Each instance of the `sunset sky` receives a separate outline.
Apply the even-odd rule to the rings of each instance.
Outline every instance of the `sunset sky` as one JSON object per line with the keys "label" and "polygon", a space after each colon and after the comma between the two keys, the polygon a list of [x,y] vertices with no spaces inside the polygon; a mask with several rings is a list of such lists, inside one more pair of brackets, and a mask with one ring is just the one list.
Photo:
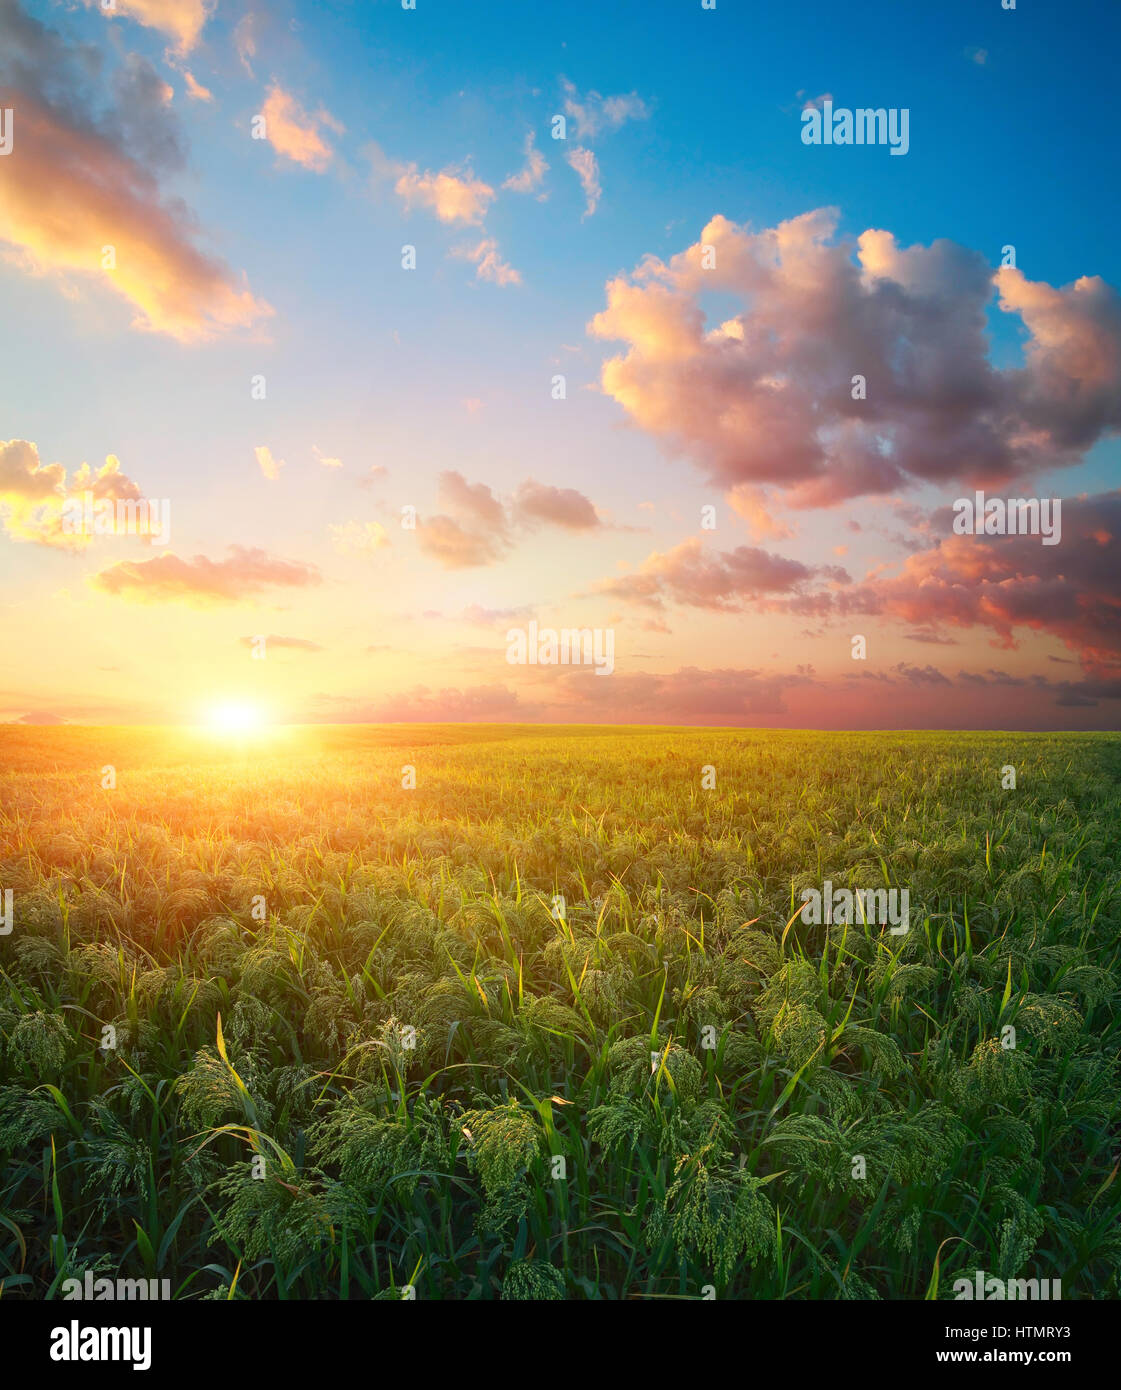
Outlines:
{"label": "sunset sky", "polygon": [[[0,720],[191,723],[217,701],[254,701],[278,722],[444,720],[728,724],[805,727],[1121,728],[1121,272],[1115,96],[1121,10],[1115,3],[806,4],[797,7],[693,0],[435,0],[259,5],[233,0],[82,0],[55,5],[0,0],[0,103],[12,149],[0,158]],[[978,487],[991,496],[1062,498],[1062,537],[953,535],[951,506]],[[506,632],[529,624],[615,630],[615,671],[508,664]],[[801,114],[825,104],[909,110],[909,149],[804,145]],[[171,539],[65,531],[63,506],[80,494],[167,500]]]}

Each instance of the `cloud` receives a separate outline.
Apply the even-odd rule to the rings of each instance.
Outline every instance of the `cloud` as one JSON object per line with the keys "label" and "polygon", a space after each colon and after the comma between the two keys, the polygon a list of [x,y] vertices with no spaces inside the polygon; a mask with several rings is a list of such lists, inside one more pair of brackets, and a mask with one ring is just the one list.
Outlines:
{"label": "cloud", "polygon": [[265,22],[264,12],[250,9],[239,20],[234,31],[234,45],[238,58],[247,74],[252,78],[254,74],[250,61],[256,55],[258,41]]}
{"label": "cloud", "polygon": [[959,641],[955,638],[929,631],[902,633],[903,639],[922,644],[937,645],[957,645]]}
{"label": "cloud", "polygon": [[472,530],[450,517],[439,514],[417,524],[418,544],[424,553],[437,560],[445,569],[456,569],[485,566],[496,562],[505,553],[500,538]]}
{"label": "cloud", "polygon": [[336,551],[345,555],[373,554],[381,549],[389,547],[391,543],[385,528],[381,523],[352,521],[344,524],[332,525],[328,528],[332,537],[331,544]]}
{"label": "cloud", "polygon": [[92,587],[102,593],[139,602],[183,602],[197,606],[239,602],[248,597],[254,597],[273,587],[302,588],[321,584],[321,575],[314,565],[271,557],[264,550],[235,546],[228,547],[228,558],[216,562],[200,554],[188,560],[169,554],[151,560],[118,563],[95,575],[89,581]]}
{"label": "cloud", "polygon": [[332,456],[327,456],[323,455],[318,447],[313,445],[313,453],[318,463],[322,466],[334,469],[343,467],[341,458]]}
{"label": "cloud", "polygon": [[372,464],[369,468],[366,474],[357,480],[357,486],[364,489],[372,486],[382,478],[388,475],[388,469],[382,465]]}
{"label": "cloud", "polygon": [[689,725],[741,724],[784,714],[789,692],[817,685],[813,677],[803,673],[769,673],[754,669],[701,669],[686,666],[673,673],[644,673],[616,672],[608,679],[589,678],[580,668],[543,668],[549,678],[549,718],[579,722],[646,723]]}
{"label": "cloud", "polygon": [[21,716],[16,722],[32,725],[59,725],[67,723],[66,719],[52,712],[46,711],[31,711]]}
{"label": "cloud", "polygon": [[63,498],[66,471],[61,464],[41,465],[37,447],[33,442],[19,439],[0,442],[0,494],[5,500],[44,501],[50,498]]}
{"label": "cloud", "polygon": [[143,26],[157,30],[173,40],[178,53],[187,53],[197,44],[207,20],[216,7],[217,0],[113,0],[112,8],[106,9],[101,0],[83,0],[87,7],[97,10],[108,18],[120,16],[132,19]]}
{"label": "cloud", "polygon": [[603,132],[617,129],[628,120],[645,120],[649,113],[644,101],[635,93],[604,97],[594,90],[582,97],[573,83],[566,79],[561,79],[564,92],[564,111],[566,118],[574,124],[574,135],[579,140],[593,140]]}
{"label": "cloud", "polygon": [[476,567],[492,564],[504,556],[511,543],[505,508],[485,484],[469,484],[459,471],[441,472],[438,481],[438,501],[444,512],[417,523],[417,539],[421,550],[449,569]]}
{"label": "cloud", "polygon": [[948,685],[952,684],[944,674],[929,664],[921,668],[902,661],[890,668],[912,684],[921,685]]}
{"label": "cloud", "polygon": [[503,260],[499,254],[497,241],[492,238],[484,238],[476,246],[455,248],[451,254],[457,258],[469,261],[476,265],[476,275],[478,279],[490,281],[503,287],[522,283],[521,273]]}
{"label": "cloud", "polygon": [[448,568],[480,567],[495,563],[506,556],[516,541],[514,522],[529,528],[548,523],[573,532],[597,529],[603,525],[592,502],[578,490],[542,484],[531,478],[520,484],[508,508],[485,483],[470,484],[458,471],[445,471],[439,475],[438,500],[441,512],[417,523],[417,537],[421,550]]}
{"label": "cloud", "polygon": [[690,537],[667,553],[653,552],[634,573],[600,581],[591,592],[661,609],[667,602],[686,606],[729,612],[740,611],[748,602],[774,595],[799,594],[811,581],[824,579],[841,585],[851,582],[845,570],[832,566],[813,567],[751,547],[741,546],[732,551],[706,554],[698,537]]}
{"label": "cloud", "polygon": [[[319,652],[325,650],[321,645],[310,640],[299,638],[270,634],[265,638],[266,648],[298,650],[312,652]],[[244,636],[238,639],[241,646],[252,649],[258,645],[259,638],[252,636]]]}
{"label": "cloud", "polygon": [[[1044,547],[1038,537],[957,535],[951,532],[952,510],[934,513],[927,524],[935,543],[906,557],[898,574],[888,575],[879,566],[860,584],[849,583],[844,571],[823,567],[795,576],[784,594],[782,584],[760,584],[755,602],[771,611],[845,619],[858,614],[898,619],[912,628],[903,639],[934,645],[956,645],[946,629],[988,629],[995,647],[1015,650],[1025,629],[1054,636],[1078,655],[1087,679],[1099,682],[1094,694],[1110,699],[1114,683],[1121,691],[1121,489],[1114,492],[1063,500],[1063,543]],[[666,600],[701,606],[735,607],[740,594],[750,594],[753,586],[725,556],[704,560],[695,537],[666,556],[654,555],[634,574],[600,584],[597,590],[658,607]],[[810,587],[808,579],[825,580],[825,587]],[[1087,694],[1085,681],[1073,689]]]}
{"label": "cloud", "polygon": [[442,472],[438,479],[438,496],[441,504],[454,513],[462,517],[493,528],[497,531],[504,531],[506,526],[505,512],[501,503],[494,495],[490,487],[481,483],[469,484],[460,472],[452,470]]}
{"label": "cloud", "polygon": [[774,517],[769,508],[763,492],[747,484],[739,484],[728,493],[727,500],[732,509],[746,522],[754,539],[790,539],[795,534],[788,525]]}
{"label": "cloud", "polygon": [[[1014,268],[993,272],[980,255],[946,240],[902,249],[888,231],[867,230],[853,243],[836,239],[836,210],[821,208],[757,233],[715,216],[696,243],[667,262],[649,256],[630,274],[608,282],[606,307],[588,326],[593,337],[624,341],[627,350],[603,363],[601,385],[635,424],[694,461],[711,481],[728,488],[773,486],[789,507],[816,507],[955,479],[983,485],[1077,463],[1096,440],[1121,429],[1121,297],[1098,277],[1085,277],[1062,289],[1028,281]],[[1027,331],[1024,366],[999,369],[990,362],[986,315],[995,291],[1002,311],[1018,316]],[[707,294],[737,295],[744,308],[713,328],[706,325],[700,299]],[[852,377],[865,377],[868,399],[853,400]]]}
{"label": "cloud", "polygon": [[578,175],[586,200],[586,206],[583,218],[591,217],[596,212],[602,192],[598,162],[593,152],[586,148],[578,146],[566,153],[566,160]]}
{"label": "cloud", "polygon": [[[998,691],[982,706],[981,687],[967,688],[925,668],[904,666],[881,674],[875,685],[892,690],[891,704],[869,696],[866,672],[861,679],[824,680],[807,667],[789,673],[747,668],[681,668],[672,672],[648,673],[617,670],[610,679],[597,679],[581,668],[558,666],[523,669],[520,688],[494,684],[438,689],[423,685],[376,699],[320,695],[311,718],[363,722],[543,722],[709,726],[760,725],[831,728],[912,728],[917,715],[932,725],[954,727],[962,718],[983,711],[985,718],[975,727],[988,727],[1001,710],[1014,721],[1004,727],[1055,727],[1056,721],[1041,713],[1046,704],[1093,708],[1100,698],[1121,699],[1121,687],[1055,686],[1025,691],[1023,701],[1011,707],[1008,693]],[[504,654],[499,646],[494,658],[502,662]]]}
{"label": "cloud", "polygon": [[171,91],[145,59],[130,54],[115,70],[107,92],[101,80],[103,56],[90,45],[70,44],[21,10],[15,0],[0,0],[0,83],[14,112],[14,143],[0,178],[0,240],[15,248],[17,260],[31,273],[54,276],[66,286],[94,281],[130,302],[135,311],[133,326],[190,342],[253,325],[272,313],[221,261],[198,250],[192,216],[179,200],[164,201],[158,179],[183,167],[184,152],[170,101]]}
{"label": "cloud", "polygon": [[197,81],[189,70],[184,70],[183,75],[187,94],[191,99],[209,102],[213,100],[213,95],[211,91]]}
{"label": "cloud", "polygon": [[521,484],[515,496],[514,505],[515,513],[521,521],[550,523],[572,531],[585,531],[598,528],[602,524],[593,504],[585,495],[574,489],[541,484],[530,478]]}
{"label": "cloud", "polygon": [[395,190],[409,212],[418,207],[431,212],[442,222],[481,225],[490,204],[496,195],[493,187],[476,178],[469,168],[450,167],[437,174],[427,171],[420,173],[416,164],[390,166],[397,174]]}
{"label": "cloud", "polygon": [[532,617],[534,610],[528,606],[499,609],[487,609],[476,603],[465,608],[459,615],[461,621],[476,626],[491,627],[499,623],[504,623]]}
{"label": "cloud", "polygon": [[322,128],[326,127],[339,134],[345,129],[322,107],[314,114],[309,114],[293,96],[274,83],[270,89],[262,110],[265,121],[266,138],[276,151],[285,158],[315,172],[324,172],[334,158],[334,152],[322,134]]}
{"label": "cloud", "polygon": [[278,480],[280,469],[286,466],[284,460],[274,458],[270,448],[265,445],[254,447],[254,456],[264,477],[270,480]]}
{"label": "cloud", "polygon": [[[63,529],[63,509],[68,501],[84,501],[84,494],[89,493],[95,501],[140,498],[142,494],[135,482],[122,472],[119,459],[114,455],[108,455],[103,466],[95,471],[84,462],[68,481],[66,470],[60,463],[42,464],[36,444],[27,440],[0,441],[0,518],[7,533],[13,540],[78,552],[93,542],[98,532]],[[146,535],[147,516],[137,514],[137,534]]]}
{"label": "cloud", "polygon": [[[532,130],[527,133],[525,144],[526,162],[521,172],[510,176],[502,183],[502,189],[521,194],[535,193],[542,183],[549,166],[543,155],[535,146],[534,135]],[[538,200],[543,200],[548,195],[540,194]]]}
{"label": "cloud", "polygon": [[329,722],[386,723],[526,722],[540,717],[541,709],[532,705],[523,705],[518,694],[499,683],[466,688],[448,687],[437,690],[421,685],[374,700],[324,695],[316,696],[314,717]]}
{"label": "cloud", "polygon": [[1052,634],[1077,653],[1089,673],[1121,675],[1121,490],[1063,501],[1062,544],[1043,547],[1038,537],[957,535],[950,533],[950,510],[934,516],[944,524],[945,538],[936,546],[908,556],[898,576],[876,578],[853,589],[844,601],[853,608],[890,614],[934,632],[942,627],[989,628],[998,646],[1014,648],[1017,633],[1025,628]]}

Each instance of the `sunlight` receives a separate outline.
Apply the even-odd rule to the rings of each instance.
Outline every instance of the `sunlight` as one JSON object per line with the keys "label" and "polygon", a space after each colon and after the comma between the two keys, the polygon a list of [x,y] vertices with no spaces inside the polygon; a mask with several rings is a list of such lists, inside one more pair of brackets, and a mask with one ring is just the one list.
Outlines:
{"label": "sunlight", "polygon": [[205,723],[213,732],[241,735],[260,731],[269,724],[265,713],[261,707],[251,702],[239,701],[226,701],[213,705],[207,712]]}

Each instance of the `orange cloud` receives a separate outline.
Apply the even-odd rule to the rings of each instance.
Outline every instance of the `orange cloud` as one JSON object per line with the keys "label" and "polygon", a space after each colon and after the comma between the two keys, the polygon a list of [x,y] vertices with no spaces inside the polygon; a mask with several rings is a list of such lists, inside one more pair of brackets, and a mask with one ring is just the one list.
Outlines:
{"label": "orange cloud", "polygon": [[[7,534],[14,540],[72,551],[84,549],[94,538],[94,533],[64,529],[63,510],[68,500],[81,499],[87,491],[95,500],[138,499],[142,496],[137,485],[121,471],[119,458],[108,455],[104,465],[95,472],[84,462],[68,482],[65,468],[60,463],[42,464],[36,444],[27,440],[0,441],[0,519]],[[142,524],[138,534],[147,534]]]}
{"label": "orange cloud", "polygon": [[427,171],[420,174],[415,163],[405,166],[395,166],[400,171],[394,188],[409,210],[418,207],[431,211],[441,222],[480,225],[495,194],[493,187],[476,178],[470,169],[457,170],[451,167],[437,174]]}
{"label": "orange cloud", "polygon": [[192,99],[208,102],[213,101],[213,95],[211,91],[196,80],[190,71],[184,70],[183,74],[187,92]]}
{"label": "orange cloud", "polygon": [[32,501],[43,501],[54,496],[61,498],[64,494],[66,472],[61,464],[41,465],[37,447],[32,441],[20,440],[0,441],[0,495],[7,499],[20,499]]}
{"label": "orange cloud", "polygon": [[99,284],[130,302],[135,311],[133,327],[165,333],[182,341],[198,341],[233,328],[248,327],[272,313],[221,261],[205,254],[195,245],[196,232],[187,208],[162,201],[157,171],[180,166],[183,158],[168,89],[148,62],[132,54],[112,76],[113,107],[96,118],[82,107],[88,83],[84,52],[70,47],[55,33],[12,6],[3,14],[0,80],[10,84],[15,138],[0,179],[0,241],[14,249],[16,260],[34,273]]}
{"label": "orange cloud", "polygon": [[269,92],[262,111],[265,121],[266,139],[280,155],[314,172],[323,172],[334,158],[334,152],[321,133],[322,126],[341,134],[343,127],[323,108],[314,114],[309,114],[295,98],[274,83]]}
{"label": "orange cloud", "polygon": [[497,241],[493,238],[484,238],[475,246],[458,248],[451,253],[457,258],[470,261],[476,265],[476,278],[493,282],[503,287],[522,283],[521,273],[503,260],[499,253]]}
{"label": "orange cloud", "polygon": [[774,517],[768,507],[764,496],[756,489],[741,483],[727,494],[727,500],[732,509],[746,522],[753,538],[790,539],[794,533],[787,524]]}
{"label": "orange cloud", "polygon": [[109,18],[120,16],[133,19],[143,26],[157,30],[172,39],[179,53],[186,53],[195,46],[209,17],[216,5],[216,0],[114,0],[112,8],[106,9],[100,0],[83,0],[88,8],[95,9]]}
{"label": "orange cloud", "polygon": [[278,480],[280,469],[285,466],[285,461],[281,459],[275,459],[269,447],[263,445],[254,447],[254,455],[264,477],[273,481]]}
{"label": "orange cloud", "polygon": [[391,543],[385,528],[380,522],[352,522],[329,526],[334,550],[342,554],[372,554],[383,548],[389,547]]}
{"label": "orange cloud", "polygon": [[503,548],[498,537],[470,529],[454,519],[441,513],[417,524],[418,544],[423,552],[438,561],[444,568],[453,569],[485,566],[493,563],[502,557]]}
{"label": "orange cloud", "polygon": [[261,549],[230,546],[227,560],[216,561],[200,555],[188,560],[170,554],[139,562],[121,562],[93,576],[89,582],[94,589],[105,594],[134,601],[154,603],[181,602],[196,606],[238,602],[245,598],[257,596],[271,587],[307,587],[321,583],[320,571],[313,565],[271,557]]}

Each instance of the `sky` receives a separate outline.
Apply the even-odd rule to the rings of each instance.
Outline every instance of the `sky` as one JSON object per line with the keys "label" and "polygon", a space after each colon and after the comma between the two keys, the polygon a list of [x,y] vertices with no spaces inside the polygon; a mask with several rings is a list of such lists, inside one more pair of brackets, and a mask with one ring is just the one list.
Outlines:
{"label": "sky", "polygon": [[[0,0],[0,721],[190,724],[234,703],[278,722],[498,721],[852,728],[1118,729],[1121,722],[1121,262],[1114,92],[1121,9],[1109,3],[767,6],[736,0],[573,0],[563,5],[447,0],[258,5],[240,0]],[[1053,535],[964,530],[960,506],[981,490],[988,499],[1039,499]],[[895,122],[875,144],[807,143],[850,111],[883,109]]]}

